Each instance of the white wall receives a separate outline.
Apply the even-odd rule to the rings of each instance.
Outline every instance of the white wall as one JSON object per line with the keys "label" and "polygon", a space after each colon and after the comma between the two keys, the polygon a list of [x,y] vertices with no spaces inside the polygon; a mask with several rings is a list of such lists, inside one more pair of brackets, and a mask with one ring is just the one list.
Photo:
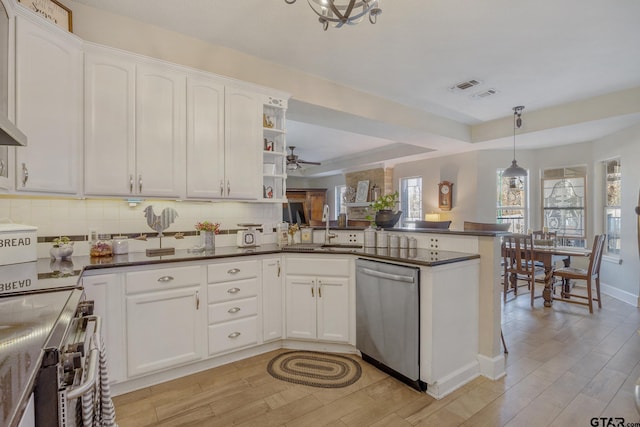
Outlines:
{"label": "white wall", "polygon": [[[636,297],[640,294],[640,261],[637,236],[640,231],[639,217],[635,213],[634,208],[640,204],[639,198],[640,170],[640,124],[601,139],[593,143],[592,157],[594,169],[598,171],[601,161],[620,156],[622,171],[622,188],[621,253],[619,259],[604,259],[601,268],[604,283],[621,291],[620,298],[624,298],[626,293]],[[603,190],[601,185],[594,185],[593,192],[602,198]],[[601,211],[594,226],[601,226],[604,220]]]}

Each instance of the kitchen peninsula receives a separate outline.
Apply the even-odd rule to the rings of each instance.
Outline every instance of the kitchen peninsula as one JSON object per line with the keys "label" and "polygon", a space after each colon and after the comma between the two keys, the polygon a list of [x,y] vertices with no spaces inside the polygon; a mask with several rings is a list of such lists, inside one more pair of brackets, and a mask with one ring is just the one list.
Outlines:
{"label": "kitchen peninsula", "polygon": [[[421,344],[424,366],[430,368],[425,379],[428,385],[427,392],[439,399],[480,374],[495,379],[504,374],[504,362],[499,345],[495,356],[490,354],[492,331],[483,330],[482,325],[487,323],[486,300],[493,298],[484,291],[487,264],[494,263],[486,248],[499,248],[499,239],[492,233],[404,230],[419,241],[418,249],[397,254],[366,248],[319,248],[311,253],[270,244],[252,248],[218,247],[214,252],[196,254],[181,249],[172,255],[148,257],[142,252],[114,256],[99,262],[88,256],[74,256],[64,262],[39,258],[37,266],[39,280],[68,280],[73,277],[80,280],[89,298],[96,300],[96,312],[104,318],[103,329],[108,348],[112,389],[115,395],[283,347],[355,353],[355,319],[354,262],[358,257],[419,267],[421,272]],[[297,305],[312,303],[316,322],[308,338],[296,337],[291,325],[299,332],[301,323],[287,316],[287,295],[297,295],[288,287],[291,274],[326,278],[322,294],[324,300],[295,301]],[[354,231],[334,229],[341,243],[353,236]],[[155,338],[162,335],[162,352]],[[166,316],[166,312],[181,313],[181,316]],[[360,243],[363,235],[357,231],[357,238]],[[458,360],[462,354],[467,360]]]}

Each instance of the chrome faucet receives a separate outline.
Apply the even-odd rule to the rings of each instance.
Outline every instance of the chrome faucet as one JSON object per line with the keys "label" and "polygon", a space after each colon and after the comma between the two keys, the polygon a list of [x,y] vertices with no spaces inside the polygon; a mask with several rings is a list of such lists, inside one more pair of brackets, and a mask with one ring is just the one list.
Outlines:
{"label": "chrome faucet", "polygon": [[332,239],[337,237],[337,233],[331,233],[329,230],[329,223],[330,225],[329,216],[329,205],[325,204],[323,208],[323,218],[322,218],[325,223],[325,235],[324,244],[330,244],[331,240]]}

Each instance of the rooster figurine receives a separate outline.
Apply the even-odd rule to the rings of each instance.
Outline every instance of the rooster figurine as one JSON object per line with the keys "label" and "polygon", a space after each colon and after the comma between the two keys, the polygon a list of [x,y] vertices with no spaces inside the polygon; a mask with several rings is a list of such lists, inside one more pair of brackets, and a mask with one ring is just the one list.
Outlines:
{"label": "rooster figurine", "polygon": [[159,216],[154,213],[152,205],[148,205],[144,210],[145,215],[147,222],[150,228],[158,232],[158,237],[163,237],[163,231],[167,229],[175,220],[178,215],[176,211],[172,208],[165,208]]}

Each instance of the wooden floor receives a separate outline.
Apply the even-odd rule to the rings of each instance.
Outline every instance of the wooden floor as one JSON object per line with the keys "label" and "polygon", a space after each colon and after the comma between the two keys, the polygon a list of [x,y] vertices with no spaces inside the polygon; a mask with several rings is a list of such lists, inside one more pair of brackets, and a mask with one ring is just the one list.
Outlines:
{"label": "wooden floor", "polygon": [[592,417],[623,417],[626,423],[640,421],[633,399],[633,390],[640,373],[640,310],[605,296],[603,309],[589,315],[588,308],[559,302],[552,308],[542,308],[542,300],[536,300],[536,308],[530,309],[528,294],[524,294],[504,305],[503,328],[508,347],[506,376],[497,382],[480,377],[443,399],[437,400],[413,390],[362,361],[363,373],[359,381],[346,388],[330,390],[292,384],[272,378],[266,371],[267,362],[278,352],[273,352],[114,398],[119,427],[137,426],[321,426],[529,426],[590,426]]}

